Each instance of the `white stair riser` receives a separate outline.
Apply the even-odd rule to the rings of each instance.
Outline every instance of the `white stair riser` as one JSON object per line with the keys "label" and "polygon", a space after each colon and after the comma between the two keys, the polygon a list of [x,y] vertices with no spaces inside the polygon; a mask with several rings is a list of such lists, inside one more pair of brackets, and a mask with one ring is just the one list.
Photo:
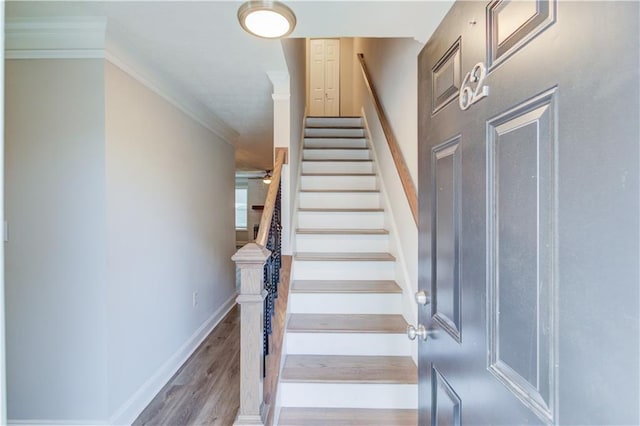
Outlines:
{"label": "white stair riser", "polygon": [[286,354],[348,355],[385,356],[411,356],[411,343],[405,334],[358,333],[308,333],[288,332],[286,342]]}
{"label": "white stair riser", "polygon": [[294,407],[322,407],[383,408],[398,408],[415,409],[418,405],[417,396],[417,384],[383,384],[319,383],[299,383],[281,382],[279,389],[281,396],[281,406]]}
{"label": "white stair riser", "polygon": [[308,117],[306,120],[306,126],[311,127],[358,127],[363,125],[361,117]]}
{"label": "white stair riser", "polygon": [[304,190],[315,189],[357,189],[372,190],[377,189],[377,181],[376,176],[302,176],[301,179],[300,189]]}
{"label": "white stair riser", "polygon": [[304,149],[303,154],[303,160],[367,160],[371,159],[371,155],[369,149],[326,149]]}
{"label": "white stair riser", "polygon": [[293,275],[293,280],[395,280],[395,262],[389,261],[306,261],[296,260]]}
{"label": "white stair riser", "polygon": [[373,235],[343,235],[331,234],[327,235],[321,234],[296,234],[296,250],[303,252],[389,252],[389,237],[387,234]]}
{"label": "white stair riser", "polygon": [[400,293],[291,293],[289,296],[290,313],[299,313],[338,314],[400,314],[402,311],[402,298]]}
{"label": "white stair riser", "polygon": [[374,173],[373,161],[351,162],[313,161],[302,161],[302,173]]}
{"label": "white stair riser", "polygon": [[352,138],[343,139],[339,138],[304,138],[304,148],[368,148],[367,139],[363,138],[360,139]]}
{"label": "white stair riser", "polygon": [[333,137],[350,138],[348,137],[365,138],[365,133],[364,129],[360,128],[306,128],[304,132],[304,137]]}
{"label": "white stair riser", "polygon": [[299,192],[299,207],[304,208],[359,208],[363,209],[380,208],[380,194],[377,192],[364,192],[360,193],[356,192]]}
{"label": "white stair riser", "polygon": [[314,229],[323,228],[350,229],[380,229],[384,228],[384,212],[306,212],[302,211],[298,213],[298,228],[305,228]]}

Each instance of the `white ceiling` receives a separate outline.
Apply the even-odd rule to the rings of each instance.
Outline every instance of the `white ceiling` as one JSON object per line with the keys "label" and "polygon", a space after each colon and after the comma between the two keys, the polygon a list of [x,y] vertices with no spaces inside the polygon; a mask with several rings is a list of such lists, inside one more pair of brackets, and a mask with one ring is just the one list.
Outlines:
{"label": "white ceiling", "polygon": [[[286,63],[280,41],[259,39],[246,34],[238,24],[236,14],[241,1],[86,1],[72,2],[30,1],[6,2],[6,14],[8,18],[107,17],[107,40],[118,46],[126,46],[127,51],[122,53],[148,69],[154,69],[160,79],[167,81],[181,92],[182,98],[187,98],[205,107],[208,114],[222,121],[237,132],[236,151],[236,164],[238,169],[249,170],[271,169],[272,133],[272,85],[267,75],[270,71],[286,71]],[[291,37],[410,37],[425,42],[451,6],[452,0],[434,1],[322,1],[299,0],[285,2],[296,12],[298,24]]]}

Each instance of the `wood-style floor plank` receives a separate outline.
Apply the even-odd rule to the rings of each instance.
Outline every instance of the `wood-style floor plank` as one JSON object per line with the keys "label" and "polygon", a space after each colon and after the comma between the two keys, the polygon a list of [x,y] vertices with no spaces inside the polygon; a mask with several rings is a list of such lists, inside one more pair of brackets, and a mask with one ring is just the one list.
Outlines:
{"label": "wood-style floor plank", "polygon": [[383,333],[404,334],[406,331],[407,323],[402,315],[357,314],[308,314],[292,313],[287,328],[288,332],[300,333]]}
{"label": "wood-style floor plank", "polygon": [[[134,426],[151,425],[182,426],[195,425],[232,426],[239,408],[240,390],[240,322],[239,307],[235,306],[207,337],[194,353],[157,395],[134,422]],[[271,354],[267,359],[267,373],[264,390],[266,401],[275,400],[275,387],[278,377],[286,313],[291,262],[291,256],[283,256],[283,269],[281,273],[281,282],[287,284],[279,286],[279,296],[276,300],[276,313],[273,320],[274,330],[270,340]],[[273,417],[273,411],[270,411],[269,422]]]}
{"label": "wood-style floor plank", "polygon": [[229,313],[207,337],[194,353],[145,409],[132,425],[190,425],[203,424],[221,426],[231,425],[235,419],[239,405],[240,384],[239,369],[240,316],[237,305]]}
{"label": "wood-style floor plank", "polygon": [[330,355],[287,355],[282,374],[282,382],[344,383],[384,383],[417,384],[417,369],[411,357],[397,356],[352,356]]}
{"label": "wood-style floor plank", "polygon": [[306,408],[286,407],[281,410],[279,421],[279,426],[417,426],[417,410],[405,409],[365,409],[343,408]]}

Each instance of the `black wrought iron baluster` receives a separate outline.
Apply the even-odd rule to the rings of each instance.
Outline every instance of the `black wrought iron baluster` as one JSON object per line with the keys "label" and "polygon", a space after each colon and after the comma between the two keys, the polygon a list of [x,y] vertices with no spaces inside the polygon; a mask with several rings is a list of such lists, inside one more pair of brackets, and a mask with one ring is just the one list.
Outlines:
{"label": "black wrought iron baluster", "polygon": [[281,222],[281,185],[278,190],[266,246],[271,253],[265,264],[263,273],[264,281],[264,287],[267,293],[264,305],[264,322],[263,347],[263,356],[266,357],[269,353],[269,336],[272,332],[272,319],[275,312],[275,298],[277,298],[277,287],[280,278],[281,258],[281,233],[282,229]]}

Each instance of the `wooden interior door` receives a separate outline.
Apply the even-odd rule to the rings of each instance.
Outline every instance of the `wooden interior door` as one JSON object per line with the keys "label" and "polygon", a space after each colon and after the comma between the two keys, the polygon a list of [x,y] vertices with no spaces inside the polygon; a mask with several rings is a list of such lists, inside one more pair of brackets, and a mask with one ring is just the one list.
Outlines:
{"label": "wooden interior door", "polygon": [[310,106],[309,110],[311,116],[340,116],[340,39],[310,39],[310,45],[309,64],[310,68],[309,75],[309,94]]}
{"label": "wooden interior door", "polygon": [[494,424],[639,424],[639,215],[639,6],[637,2],[579,2],[542,0],[534,1],[457,2],[419,55],[419,186],[420,193],[419,288],[429,293],[430,302],[419,307],[419,322],[427,328],[429,337],[419,343],[420,425]]}

